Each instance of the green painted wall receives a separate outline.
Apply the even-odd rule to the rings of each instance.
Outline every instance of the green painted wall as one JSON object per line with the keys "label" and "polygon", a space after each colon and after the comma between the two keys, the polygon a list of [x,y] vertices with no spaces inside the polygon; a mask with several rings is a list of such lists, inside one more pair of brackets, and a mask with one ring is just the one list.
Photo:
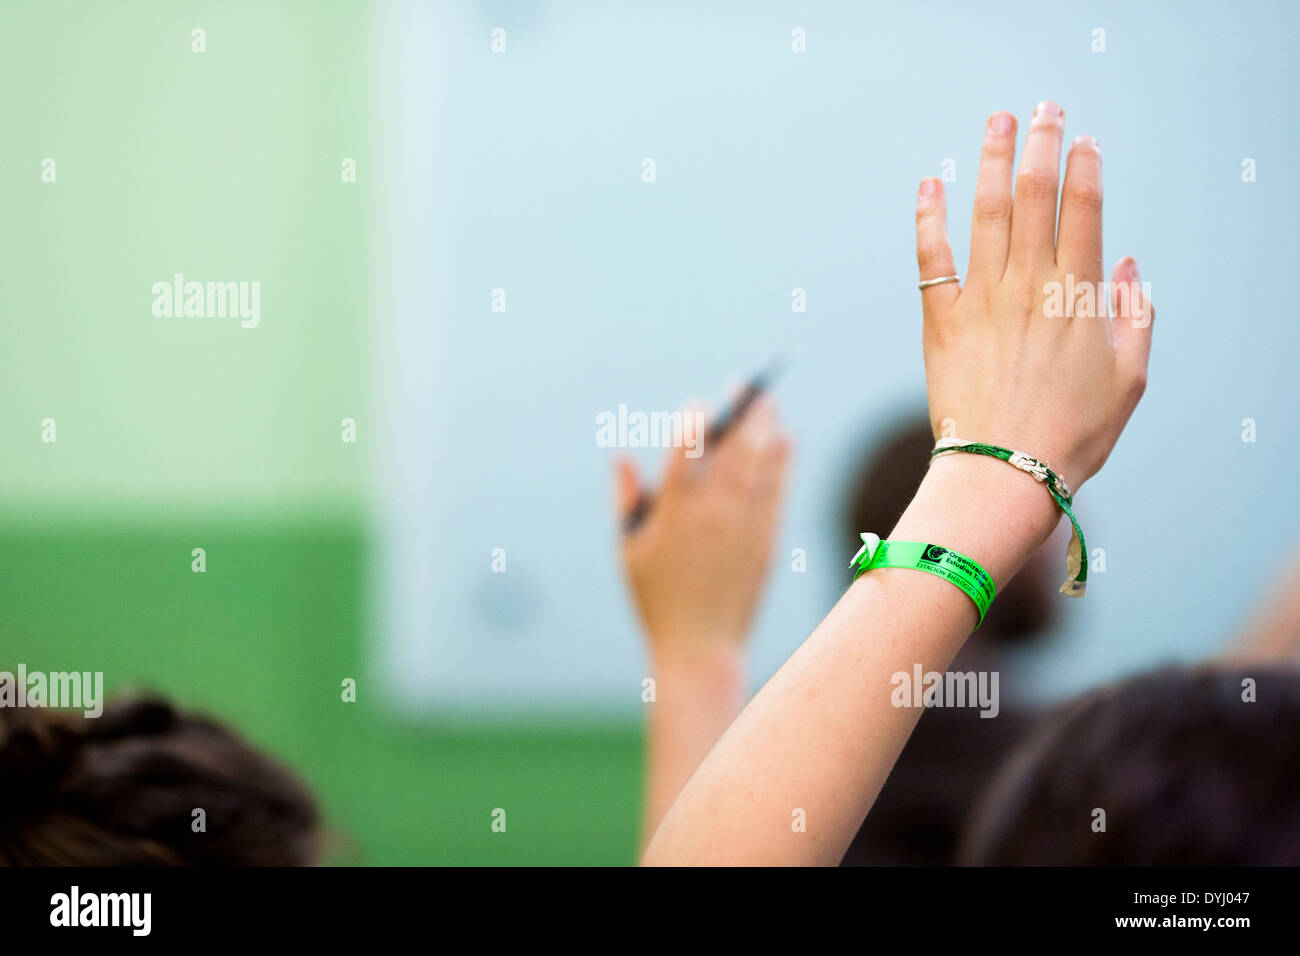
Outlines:
{"label": "green painted wall", "polygon": [[[0,84],[5,89],[0,176],[6,334],[0,364],[6,386],[0,436],[6,459],[3,508],[66,515],[74,502],[102,512],[181,508],[190,503],[220,501],[231,510],[267,504],[315,513],[350,510],[361,489],[364,461],[337,441],[341,417],[364,419],[366,388],[366,182],[342,183],[341,160],[351,156],[366,170],[366,20],[360,3],[334,4],[51,2],[5,6],[0,33]],[[261,325],[247,330],[234,318],[156,318],[152,286],[180,272],[189,280],[261,282]],[[57,445],[40,443],[40,422],[50,416],[57,422]],[[195,28],[205,29],[206,53],[191,52]],[[44,160],[53,159],[56,180],[42,181]]]}
{"label": "green painted wall", "polygon": [[[364,669],[359,619],[362,542],[355,528],[324,523],[238,527],[201,521],[183,528],[168,520],[145,526],[7,530],[0,534],[0,644],[7,667],[21,661],[36,670],[79,668],[104,671],[111,688],[159,689],[180,701],[222,717],[293,765],[316,789],[339,839],[332,861],[373,864],[624,864],[634,861],[641,751],[636,727],[597,728],[579,722],[484,726],[394,723],[362,687],[356,705],[340,702],[339,681]],[[207,550],[207,572],[190,572],[190,548],[202,545]],[[507,833],[491,833],[491,810],[507,809]]]}

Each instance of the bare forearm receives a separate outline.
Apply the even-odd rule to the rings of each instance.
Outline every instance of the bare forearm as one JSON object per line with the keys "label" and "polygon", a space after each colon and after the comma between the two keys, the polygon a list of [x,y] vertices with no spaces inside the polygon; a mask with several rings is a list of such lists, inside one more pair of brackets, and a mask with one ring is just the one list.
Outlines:
{"label": "bare forearm", "polygon": [[647,742],[644,814],[642,848],[646,845],[683,786],[742,709],[745,700],[746,684],[743,648],[738,645],[724,649],[711,649],[707,641],[682,641],[673,646],[701,646],[706,649],[691,660],[672,654],[659,654],[652,660],[652,675],[655,681],[655,699],[647,704]]}
{"label": "bare forearm", "polygon": [[[935,576],[893,568],[869,573],[858,580],[811,636],[753,700],[705,760],[664,819],[644,857],[647,864],[837,864],[875,798],[920,714],[918,709],[891,706],[891,675],[920,665],[924,671],[944,670],[977,621],[973,604],[961,591]],[[964,456],[937,460],[890,538],[932,542],[963,552],[982,564],[1001,587],[1049,534],[1060,516],[1044,488],[1001,462]],[[793,826],[802,817],[806,831]]]}

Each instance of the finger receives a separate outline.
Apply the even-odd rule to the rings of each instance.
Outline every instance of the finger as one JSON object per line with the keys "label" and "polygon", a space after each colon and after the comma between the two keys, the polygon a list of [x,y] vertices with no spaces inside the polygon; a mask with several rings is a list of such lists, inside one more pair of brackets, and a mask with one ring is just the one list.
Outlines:
{"label": "finger", "polygon": [[698,401],[687,402],[680,411],[681,419],[681,429],[680,440],[668,449],[661,486],[663,493],[674,493],[685,489],[691,484],[695,470],[695,463],[701,459],[704,451],[704,440],[709,418],[706,404]]}
{"label": "finger", "polygon": [[760,507],[771,509],[778,505],[784,491],[792,443],[788,435],[777,427],[766,449],[762,465],[758,491]]}
{"label": "finger", "polygon": [[717,416],[709,416],[708,429],[716,434],[709,435],[709,445],[705,450],[707,458],[696,471],[696,476],[711,473],[716,465],[717,453],[722,447],[730,445],[730,437],[736,434],[743,419],[736,415],[738,404],[746,387],[744,380],[734,379],[728,385],[725,391],[725,401]]}
{"label": "finger", "polygon": [[1000,111],[992,115],[987,122],[973,206],[970,262],[967,281],[977,277],[982,281],[997,282],[1005,270],[1012,226],[1012,183],[1016,133],[1016,120],[1010,112]]}
{"label": "finger", "polygon": [[1125,257],[1115,267],[1112,274],[1110,300],[1115,317],[1112,323],[1112,337],[1115,349],[1116,365],[1127,378],[1135,393],[1140,396],[1146,381],[1155,311],[1142,286],[1136,261],[1131,257]]}
{"label": "finger", "polygon": [[753,402],[730,434],[719,443],[715,463],[715,472],[723,489],[730,494],[747,496],[757,488],[761,475],[763,456],[772,439],[774,409],[770,400],[763,396]]}
{"label": "finger", "polygon": [[642,492],[641,483],[636,465],[629,457],[619,456],[615,462],[615,499],[616,513],[620,521],[626,519],[636,504]]}
{"label": "finger", "polygon": [[1060,151],[1064,125],[1063,111],[1056,103],[1044,102],[1038,105],[1029,126],[1014,193],[1011,234],[1008,264],[1035,265],[1054,262],[1057,200],[1059,180]]}
{"label": "finger", "polygon": [[753,503],[758,510],[756,514],[759,520],[770,520],[769,512],[778,505],[784,483],[786,459],[788,454],[789,440],[780,426],[775,402],[764,396],[764,421],[758,453],[754,461]]}
{"label": "finger", "polygon": [[777,432],[765,453],[761,480],[754,494],[750,520],[756,529],[765,529],[770,537],[779,520],[782,502],[785,496],[787,468],[790,455],[791,442],[787,436]]}
{"label": "finger", "polygon": [[1057,266],[1076,275],[1077,281],[1098,282],[1103,274],[1102,257],[1102,210],[1103,192],[1100,148],[1091,136],[1080,136],[1074,141],[1069,154],[1061,196],[1056,255]]}
{"label": "finger", "polygon": [[[937,178],[932,177],[922,180],[918,193],[916,212],[917,255],[921,281],[952,275],[956,272],[946,226],[946,204],[943,186]],[[957,298],[959,292],[958,283],[949,282],[922,289],[923,308],[928,316],[931,309],[949,304]]]}

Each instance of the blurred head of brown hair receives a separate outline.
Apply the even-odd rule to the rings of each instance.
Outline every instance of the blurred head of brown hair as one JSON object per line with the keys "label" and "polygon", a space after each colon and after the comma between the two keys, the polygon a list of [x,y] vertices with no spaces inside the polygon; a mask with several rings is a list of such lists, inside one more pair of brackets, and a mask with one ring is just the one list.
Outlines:
{"label": "blurred head of brown hair", "polygon": [[[180,712],[158,698],[111,702],[99,718],[37,708],[0,708],[0,865],[79,866],[222,865],[312,865],[319,853],[318,811],[310,792],[288,771],[213,720]],[[195,833],[196,810],[203,810],[205,828]]]}
{"label": "blurred head of brown hair", "polygon": [[[870,447],[854,474],[845,516],[848,526],[845,546],[849,555],[860,546],[860,532],[872,532],[886,538],[915,494],[928,469],[935,438],[926,416],[921,414],[903,417],[877,442]],[[1041,552],[1031,557],[1017,576],[998,594],[977,634],[978,641],[1020,643],[1042,636],[1055,621],[1060,602],[1050,575],[1058,569],[1042,558]]]}
{"label": "blurred head of brown hair", "polygon": [[[1247,669],[1165,669],[1089,695],[1050,717],[1007,758],[979,801],[964,836],[960,862],[984,865],[1131,865],[1200,866],[1300,865],[1300,669],[1272,666]],[[1097,809],[1105,810],[1105,832],[1094,830]],[[1253,682],[1255,700],[1247,700],[1246,678]]]}

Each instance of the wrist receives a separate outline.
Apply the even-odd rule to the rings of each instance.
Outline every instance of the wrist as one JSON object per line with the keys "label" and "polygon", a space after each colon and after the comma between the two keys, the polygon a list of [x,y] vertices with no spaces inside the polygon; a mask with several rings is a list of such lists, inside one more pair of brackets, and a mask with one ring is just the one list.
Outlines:
{"label": "wrist", "polygon": [[1049,537],[1063,515],[1045,486],[1031,476],[998,459],[970,454],[956,454],[934,459],[915,497],[890,535],[891,539],[930,542],[959,551],[981,565],[993,578],[1000,591],[1028,557]]}
{"label": "wrist", "polygon": [[744,683],[747,660],[746,646],[740,641],[706,638],[697,633],[682,636],[670,641],[652,642],[650,658],[652,675],[658,680],[668,678],[676,681],[689,680],[694,683],[706,683],[713,686],[730,687]]}

